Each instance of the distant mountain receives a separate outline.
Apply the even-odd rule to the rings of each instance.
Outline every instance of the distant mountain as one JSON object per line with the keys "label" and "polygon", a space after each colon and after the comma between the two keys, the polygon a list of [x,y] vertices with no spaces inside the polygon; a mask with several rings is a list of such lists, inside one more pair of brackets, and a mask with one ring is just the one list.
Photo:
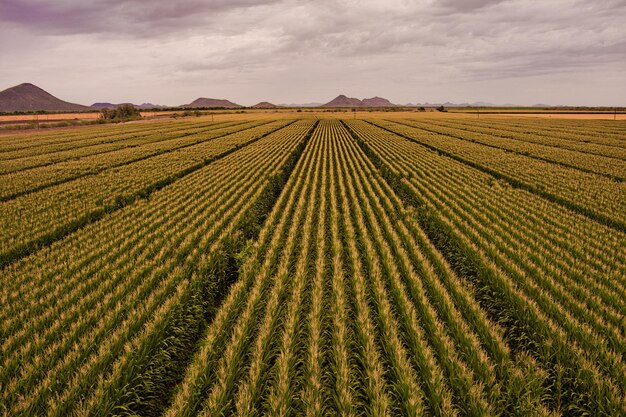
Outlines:
{"label": "distant mountain", "polygon": [[112,108],[115,108],[120,105],[107,102],[96,102],[98,103],[93,103],[90,107],[94,108],[95,109]]}
{"label": "distant mountain", "polygon": [[50,111],[65,112],[84,111],[91,110],[89,107],[60,100],[44,90],[30,83],[23,83],[0,92],[0,112],[29,111]]}
{"label": "distant mountain", "polygon": [[139,105],[136,105],[134,106],[143,109],[161,108],[165,108],[170,107],[165,105],[161,105],[150,103],[143,103]]}
{"label": "distant mountain", "polygon": [[91,105],[90,107],[95,109],[112,108],[116,108],[123,104],[130,104],[137,108],[144,109],[161,108],[165,108],[169,106],[151,104],[153,103],[143,103],[139,105],[130,103],[121,103],[115,104],[107,102],[99,102]]}
{"label": "distant mountain", "polygon": [[397,106],[388,100],[384,98],[378,97],[374,97],[372,98],[367,98],[362,100],[361,102],[363,107],[392,107]]}
{"label": "distant mountain", "polygon": [[320,106],[323,107],[392,107],[397,106],[388,100],[384,98],[379,97],[367,98],[362,100],[355,98],[350,98],[344,95],[340,95],[327,103]]}
{"label": "distant mountain", "polygon": [[322,105],[321,107],[359,107],[363,105],[360,99],[354,98],[350,98],[344,95],[340,95],[327,103]]}
{"label": "distant mountain", "polygon": [[480,102],[474,102],[469,104],[469,106],[476,107],[492,107],[497,106],[493,103],[487,102],[478,101]]}
{"label": "distant mountain", "polygon": [[262,101],[250,107],[254,108],[267,109],[277,108],[278,106],[274,104],[270,103],[266,101]]}
{"label": "distant mountain", "polygon": [[218,107],[225,108],[243,108],[243,106],[224,99],[199,98],[194,101],[190,103],[185,105],[181,105],[180,107],[203,108],[203,107],[210,108],[214,108]]}
{"label": "distant mountain", "polygon": [[[477,101],[479,102],[465,103],[454,103],[450,102],[440,103],[418,103],[413,106],[418,107],[438,107],[442,105],[445,107],[482,107],[496,107],[500,108],[505,107],[526,107],[521,105],[506,103],[508,104],[494,104],[496,103]],[[551,107],[553,106],[543,105],[534,105],[540,107]]]}
{"label": "distant mountain", "polygon": [[277,106],[282,107],[290,107],[294,108],[303,107],[318,107],[322,106],[322,103],[316,102],[311,102],[309,103],[305,103],[299,104],[295,103],[287,104],[280,104]]}

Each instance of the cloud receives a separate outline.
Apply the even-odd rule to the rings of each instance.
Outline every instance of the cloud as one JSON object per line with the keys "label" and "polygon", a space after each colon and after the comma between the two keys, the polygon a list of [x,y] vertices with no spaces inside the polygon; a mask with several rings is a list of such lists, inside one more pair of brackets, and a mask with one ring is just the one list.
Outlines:
{"label": "cloud", "polygon": [[[187,102],[199,95],[227,97],[251,103],[276,95],[276,101],[321,101],[341,91],[357,96],[382,95],[398,102],[448,100],[462,94],[461,101],[494,101],[506,93],[508,102],[527,100],[526,92],[545,82],[546,90],[558,85],[554,77],[569,80],[576,86],[562,89],[561,94],[567,98],[574,89],[580,91],[579,103],[598,95],[579,88],[586,83],[606,93],[606,102],[623,100],[626,87],[615,87],[615,79],[626,72],[626,27],[623,23],[626,0],[556,0],[548,2],[536,0],[428,0],[420,1],[388,0],[384,2],[372,0],[281,0],[151,1],[3,0],[0,16],[0,49],[8,65],[0,67],[0,78],[8,82],[36,81],[56,91],[69,90],[74,96],[63,97],[77,101],[155,101],[167,103]],[[600,79],[588,80],[589,74],[606,79],[606,91]],[[544,97],[538,97],[535,101],[550,102]],[[506,82],[512,87],[501,91]]]}
{"label": "cloud", "polygon": [[148,2],[136,0],[98,0],[92,1],[70,0],[3,0],[0,20],[8,24],[27,27],[36,32],[44,34],[62,34],[97,33],[116,34],[123,33],[133,36],[158,36],[168,32],[183,31],[191,27],[216,20],[222,14],[238,10],[271,4],[277,1],[251,0],[214,0],[209,2],[200,0],[152,0]]}
{"label": "cloud", "polygon": [[461,0],[463,1],[455,0],[440,0],[439,5],[445,9],[457,12],[466,13],[475,11],[482,8],[489,7],[503,2],[507,0]]}

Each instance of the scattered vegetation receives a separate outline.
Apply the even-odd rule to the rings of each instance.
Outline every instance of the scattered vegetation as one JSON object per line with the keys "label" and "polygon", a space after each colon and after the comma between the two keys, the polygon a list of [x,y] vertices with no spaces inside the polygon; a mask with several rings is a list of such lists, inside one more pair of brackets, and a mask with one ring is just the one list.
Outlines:
{"label": "scattered vegetation", "polygon": [[141,118],[140,110],[131,104],[122,104],[113,109],[107,108],[103,108],[100,112],[102,120],[126,121],[131,120],[135,120]]}

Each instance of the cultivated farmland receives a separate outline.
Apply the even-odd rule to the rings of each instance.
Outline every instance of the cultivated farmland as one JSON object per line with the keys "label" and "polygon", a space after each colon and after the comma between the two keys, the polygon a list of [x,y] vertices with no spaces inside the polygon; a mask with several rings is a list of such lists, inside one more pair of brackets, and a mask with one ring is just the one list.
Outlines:
{"label": "cultivated farmland", "polygon": [[104,416],[108,415],[177,416],[265,415],[349,416],[626,415],[626,125],[624,121],[547,119],[426,115],[325,117],[320,113],[297,119],[295,113],[278,118],[243,115],[212,123],[209,117],[1,136],[0,145],[0,413],[9,416]]}

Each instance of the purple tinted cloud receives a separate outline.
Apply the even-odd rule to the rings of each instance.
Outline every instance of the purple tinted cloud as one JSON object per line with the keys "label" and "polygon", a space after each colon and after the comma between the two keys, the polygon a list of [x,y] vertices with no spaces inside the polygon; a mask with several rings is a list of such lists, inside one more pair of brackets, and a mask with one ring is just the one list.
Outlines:
{"label": "purple tinted cloud", "polygon": [[396,102],[437,101],[494,101],[530,104],[537,102],[619,104],[626,95],[626,44],[626,0],[557,0],[546,2],[535,0],[441,0],[419,1],[391,0],[275,0],[154,1],[2,0],[0,7],[0,56],[12,65],[0,66],[1,89],[27,80],[56,91],[68,91],[64,98],[80,102],[101,101],[150,101],[176,105],[199,96],[219,96],[250,104],[263,100],[284,102],[323,101],[342,91],[352,96],[386,96]]}
{"label": "purple tinted cloud", "polygon": [[213,1],[189,0],[152,0],[148,2],[136,0],[98,0],[94,1],[66,0],[53,1],[35,0],[3,0],[0,20],[11,24],[29,28],[33,31],[44,34],[103,33],[127,33],[133,35],[158,34],[171,31],[182,30],[212,19],[224,13],[256,6],[271,4],[276,1],[248,0],[221,0]]}
{"label": "purple tinted cloud", "polygon": [[440,0],[438,4],[447,10],[452,11],[464,13],[475,11],[482,8],[489,7],[503,2],[507,0],[444,0]]}

